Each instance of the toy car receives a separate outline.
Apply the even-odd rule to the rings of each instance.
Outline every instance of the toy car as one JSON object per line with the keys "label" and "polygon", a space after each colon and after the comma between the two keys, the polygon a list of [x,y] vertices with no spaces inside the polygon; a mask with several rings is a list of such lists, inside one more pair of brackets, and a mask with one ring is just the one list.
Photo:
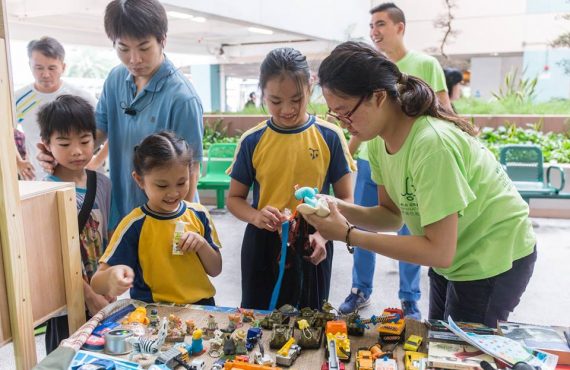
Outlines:
{"label": "toy car", "polygon": [[389,359],[386,357],[384,357],[375,361],[375,370],[398,370],[396,361],[393,359]]}
{"label": "toy car", "polygon": [[415,335],[410,335],[404,344],[403,348],[407,351],[417,351],[419,348],[422,342],[423,338],[419,336]]}
{"label": "toy car", "polygon": [[287,349],[287,354],[283,355],[280,350],[276,355],[276,364],[279,365],[287,367],[291,366],[299,355],[300,355],[301,351],[301,347],[299,345],[293,344]]}
{"label": "toy car", "polygon": [[373,370],[373,364],[374,360],[372,359],[372,355],[370,351],[366,350],[359,350],[357,353],[356,361],[355,366],[356,364],[356,370]]}
{"label": "toy car", "polygon": [[419,370],[422,366],[422,361],[427,361],[427,354],[419,352],[405,351],[404,357],[405,367],[406,370]]}
{"label": "toy car", "polygon": [[337,345],[334,339],[327,342],[327,349],[326,353],[328,354],[328,360],[323,363],[320,370],[345,370],[345,365],[339,361],[338,357],[336,353],[336,349]]}
{"label": "toy car", "polygon": [[405,323],[403,312],[400,308],[387,308],[379,318],[386,317],[394,318],[394,320],[391,319],[389,322],[385,322],[380,324],[377,329],[379,336],[379,341],[382,343],[396,343],[402,341],[404,333]]}
{"label": "toy car", "polygon": [[249,352],[250,351],[254,348],[258,341],[262,336],[262,332],[261,328],[255,327],[250,327],[247,332],[246,343],[246,348]]}
{"label": "toy car", "polygon": [[[327,322],[326,326],[326,330],[327,348],[325,352],[329,350],[330,341],[334,339],[336,347],[336,352],[339,359],[346,362],[350,361],[351,355],[350,341],[347,334],[347,325],[345,321],[339,320]],[[330,355],[326,353],[327,357]]]}
{"label": "toy car", "polygon": [[190,367],[193,370],[204,370],[206,366],[204,360],[199,359],[195,359],[191,362]]}

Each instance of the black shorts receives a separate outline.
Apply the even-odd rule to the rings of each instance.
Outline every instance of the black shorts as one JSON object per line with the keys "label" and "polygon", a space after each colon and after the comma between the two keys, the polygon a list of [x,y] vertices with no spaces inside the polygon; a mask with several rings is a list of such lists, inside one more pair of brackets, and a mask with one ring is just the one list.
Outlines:
{"label": "black shorts", "polygon": [[490,327],[497,327],[497,320],[507,321],[509,315],[519,303],[533,272],[537,256],[536,245],[532,254],[514,261],[510,270],[490,278],[471,281],[449,281],[430,268],[428,274],[430,278],[430,288],[429,319],[447,320],[450,314],[454,321],[460,321],[482,323]]}

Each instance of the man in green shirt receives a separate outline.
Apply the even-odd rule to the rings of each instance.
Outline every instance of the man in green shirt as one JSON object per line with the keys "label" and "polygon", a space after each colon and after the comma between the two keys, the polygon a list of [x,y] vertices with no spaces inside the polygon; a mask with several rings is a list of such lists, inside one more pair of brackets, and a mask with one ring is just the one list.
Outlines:
{"label": "man in green shirt", "polygon": [[[371,9],[370,37],[376,49],[385,53],[389,59],[395,63],[402,72],[422,79],[430,85],[435,92],[441,105],[446,108],[451,110],[451,106],[446,88],[445,76],[439,62],[433,57],[420,52],[408,50],[404,43],[404,37],[406,25],[405,15],[402,10],[392,3],[383,3]],[[353,277],[351,292],[339,308],[345,314],[369,305],[372,291],[375,266],[375,253],[357,247],[354,252]],[[358,170],[354,196],[355,204],[366,206],[374,206],[378,204],[378,196],[376,183],[371,180],[367,143],[361,143],[357,138],[351,137],[348,147],[353,155],[359,147],[357,163]],[[400,287],[399,296],[406,317],[421,319],[421,314],[417,306],[417,302],[420,298],[420,266],[404,262],[399,262]],[[409,229],[405,226],[397,233],[401,235],[409,235]]]}

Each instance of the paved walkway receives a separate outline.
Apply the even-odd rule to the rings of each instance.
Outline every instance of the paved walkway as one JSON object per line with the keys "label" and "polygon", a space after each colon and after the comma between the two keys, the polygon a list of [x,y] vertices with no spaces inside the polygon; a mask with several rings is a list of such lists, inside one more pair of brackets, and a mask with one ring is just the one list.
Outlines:
{"label": "paved walkway", "polygon": [[[570,326],[570,277],[568,265],[570,261],[570,220],[542,219],[533,219],[536,225],[535,230],[538,237],[538,260],[533,277],[518,307],[510,317],[511,321],[529,322]],[[240,248],[245,224],[235,218],[229,213],[212,215],[223,245],[223,273],[213,280],[217,290],[216,299],[218,306],[238,306],[240,302],[241,287],[240,282]],[[372,304],[361,312],[365,315],[380,314],[383,308],[390,306],[399,306],[397,295],[399,280],[396,262],[392,260],[378,256],[375,277],[375,289],[372,296]],[[334,257],[332,289],[329,301],[336,307],[343,301],[350,289],[351,279],[352,258],[348,253],[343,243],[338,243]],[[15,369],[13,353],[13,346],[9,344],[0,349],[0,370]],[[421,288],[423,295],[419,304],[422,314],[426,317],[428,306],[428,287],[427,268],[422,268]],[[38,336],[37,341],[38,360],[45,356],[43,336]]]}

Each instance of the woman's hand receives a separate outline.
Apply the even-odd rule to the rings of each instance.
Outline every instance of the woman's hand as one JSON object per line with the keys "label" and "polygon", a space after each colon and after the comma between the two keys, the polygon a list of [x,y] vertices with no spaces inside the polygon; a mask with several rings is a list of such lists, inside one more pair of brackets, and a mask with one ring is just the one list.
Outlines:
{"label": "woman's hand", "polygon": [[309,215],[303,215],[306,221],[314,227],[325,240],[335,240],[344,241],[346,236],[347,226],[348,223],[346,219],[340,212],[338,208],[337,201],[332,201],[328,198],[327,200],[331,213],[326,217],[320,217],[315,214]]}
{"label": "woman's hand", "polygon": [[123,265],[118,265],[109,267],[108,278],[109,296],[118,296],[122,294],[128,290],[132,285],[134,278],[134,272],[129,266]]}
{"label": "woman's hand", "polygon": [[252,223],[257,227],[261,229],[265,229],[269,231],[276,231],[281,224],[286,218],[277,208],[270,206],[264,206],[261,210],[257,211],[256,215]]}
{"label": "woman's hand", "polygon": [[311,246],[314,252],[309,256],[303,257],[308,261],[315,265],[317,265],[321,262],[326,259],[327,255],[326,246],[327,240],[321,236],[319,232],[314,233],[309,235],[309,241]]}
{"label": "woman's hand", "polygon": [[54,170],[57,165],[57,163],[55,159],[44,144],[40,142],[40,143],[35,144],[39,150],[38,155],[37,153],[36,158],[39,162],[44,171],[51,174]]}
{"label": "woman's hand", "polygon": [[17,167],[18,173],[22,180],[34,180],[35,178],[35,171],[34,167],[28,159],[20,159],[18,156],[17,161]]}
{"label": "woman's hand", "polygon": [[208,246],[208,242],[202,236],[197,233],[193,232],[187,232],[182,235],[178,244],[179,249],[184,253],[193,252],[197,252],[204,247]]}

